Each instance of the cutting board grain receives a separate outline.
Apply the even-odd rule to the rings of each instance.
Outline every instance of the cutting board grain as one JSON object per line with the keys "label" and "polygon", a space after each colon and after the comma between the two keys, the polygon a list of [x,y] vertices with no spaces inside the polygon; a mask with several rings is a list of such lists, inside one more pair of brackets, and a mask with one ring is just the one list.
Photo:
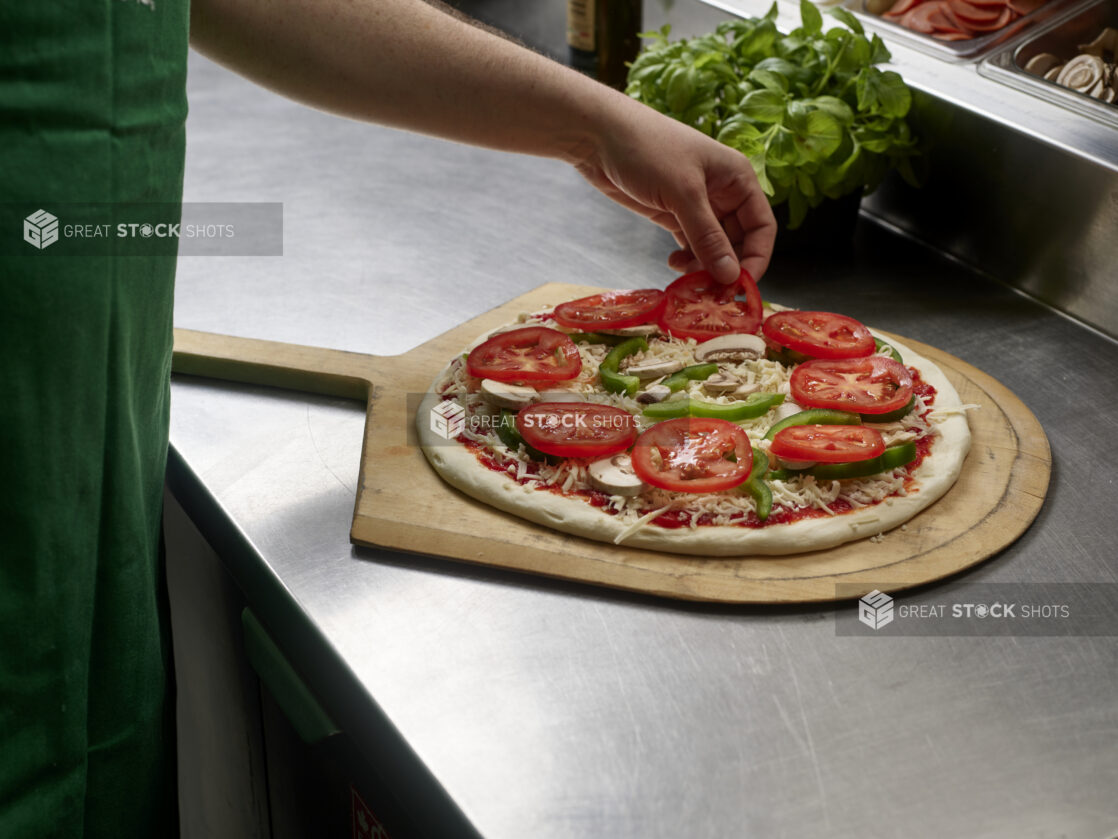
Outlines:
{"label": "cutting board grain", "polygon": [[174,372],[365,400],[367,413],[351,536],[354,544],[422,554],[672,598],[729,603],[801,603],[857,597],[875,588],[894,591],[942,579],[993,556],[1017,539],[1030,525],[1043,503],[1051,470],[1050,448],[1039,422],[1012,392],[974,367],[933,347],[898,337],[901,342],[938,364],[957,389],[963,402],[981,406],[969,413],[973,444],[960,479],[945,497],[880,541],[860,541],[824,551],[774,557],[704,558],[633,549],[562,534],[495,510],[447,486],[428,465],[412,434],[418,397],[451,358],[482,333],[514,320],[518,313],[536,310],[601,289],[548,283],[399,356],[381,357],[175,329]]}

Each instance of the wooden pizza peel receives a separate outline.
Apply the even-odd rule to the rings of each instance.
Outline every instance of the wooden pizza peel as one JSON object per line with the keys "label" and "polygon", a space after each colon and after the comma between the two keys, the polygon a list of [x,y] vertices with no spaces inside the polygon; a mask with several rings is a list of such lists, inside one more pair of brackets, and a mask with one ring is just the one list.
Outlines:
{"label": "wooden pizza peel", "polygon": [[875,588],[894,591],[938,580],[981,562],[1011,544],[1029,527],[1043,503],[1051,469],[1050,447],[1039,422],[1013,393],[975,367],[927,345],[897,337],[899,341],[940,366],[964,402],[981,406],[968,412],[972,436],[971,449],[957,483],[942,499],[879,541],[861,540],[828,550],[773,557],[708,558],[636,549],[559,533],[482,504],[445,484],[425,459],[413,431],[419,398],[450,359],[483,333],[515,320],[517,315],[601,291],[597,288],[548,283],[399,356],[384,357],[175,329],[174,372],[364,400],[367,408],[359,482],[350,537],[353,544],[422,554],[674,598],[727,603],[802,603],[857,597]]}

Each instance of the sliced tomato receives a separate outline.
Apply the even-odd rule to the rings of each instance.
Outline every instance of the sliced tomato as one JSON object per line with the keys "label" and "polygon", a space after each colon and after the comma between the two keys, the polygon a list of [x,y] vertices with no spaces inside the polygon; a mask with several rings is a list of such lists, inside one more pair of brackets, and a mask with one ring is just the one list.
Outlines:
{"label": "sliced tomato", "polygon": [[678,338],[691,338],[701,342],[729,333],[755,333],[760,325],[763,317],[763,306],[759,290],[751,276],[743,269],[737,282],[729,285],[719,283],[705,270],[681,276],[667,287],[664,308],[659,321],[661,329]]}
{"label": "sliced tomato", "polygon": [[801,406],[834,409],[866,414],[881,414],[897,410],[906,405],[913,392],[913,377],[904,365],[890,358],[872,356],[858,359],[818,359],[806,362],[796,367],[790,378],[791,397]]}
{"label": "sliced tomato", "polygon": [[802,425],[788,427],[777,433],[771,443],[770,452],[779,458],[794,461],[810,461],[828,463],[856,462],[877,457],[885,451],[884,439],[878,430],[859,425]]}
{"label": "sliced tomato", "polygon": [[788,310],[774,313],[765,320],[762,327],[764,335],[771,342],[813,358],[852,358],[872,355],[876,346],[873,336],[865,326],[854,318],[829,312]]}
{"label": "sliced tomato", "polygon": [[638,436],[635,417],[623,409],[607,405],[587,402],[543,402],[525,406],[516,415],[516,428],[526,443],[546,454],[569,458],[604,457],[627,450]]}
{"label": "sliced tomato", "polygon": [[646,484],[673,491],[700,493],[721,491],[739,485],[748,479],[752,466],[752,446],[742,427],[726,420],[690,417],[664,421],[648,429],[638,437],[631,456],[634,471]]}
{"label": "sliced tomato", "polygon": [[563,327],[590,332],[601,329],[620,329],[656,321],[664,304],[666,294],[658,289],[643,289],[631,291],[614,291],[586,297],[560,304],[554,309],[555,319]]}
{"label": "sliced tomato", "polygon": [[467,357],[467,371],[472,376],[500,381],[549,381],[573,379],[580,373],[582,366],[581,357],[575,344],[564,333],[545,327],[526,327],[495,335],[473,349]]}

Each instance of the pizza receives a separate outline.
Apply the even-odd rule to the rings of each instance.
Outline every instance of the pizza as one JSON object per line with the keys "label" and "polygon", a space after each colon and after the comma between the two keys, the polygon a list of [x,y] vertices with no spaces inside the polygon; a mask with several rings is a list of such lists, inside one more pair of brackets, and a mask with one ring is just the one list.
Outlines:
{"label": "pizza", "polygon": [[605,292],[529,313],[477,339],[439,373],[418,409],[417,430],[425,456],[445,482],[483,503],[563,533],[614,544],[698,556],[771,556],[822,550],[861,538],[879,540],[945,495],[960,474],[970,443],[967,409],[940,368],[895,340],[887,340],[855,319],[839,313],[795,310],[765,303],[747,272],[728,288],[701,271],[680,277],[665,289]]}

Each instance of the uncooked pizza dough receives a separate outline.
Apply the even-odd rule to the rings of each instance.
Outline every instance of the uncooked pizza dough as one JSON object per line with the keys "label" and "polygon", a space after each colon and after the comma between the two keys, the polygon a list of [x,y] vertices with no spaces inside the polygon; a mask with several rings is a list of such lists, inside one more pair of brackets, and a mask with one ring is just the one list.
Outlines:
{"label": "uncooked pizza dough", "polygon": [[[753,501],[738,489],[703,496],[654,489],[637,498],[612,497],[602,507],[591,504],[585,466],[574,461],[558,468],[531,463],[523,452],[511,453],[492,432],[468,432],[466,436],[448,440],[429,419],[433,410],[453,397],[481,417],[491,410],[469,391],[463,360],[456,357],[436,378],[417,412],[417,431],[426,458],[447,483],[475,499],[516,516],[565,533],[618,545],[704,557],[779,555],[821,550],[859,539],[874,538],[903,524],[943,496],[958,478],[971,443],[965,407],[951,383],[936,365],[890,338],[908,366],[917,370],[923,382],[935,389],[933,405],[922,420],[923,426],[912,431],[915,420],[883,427],[890,439],[911,439],[911,435],[934,435],[929,452],[910,475],[900,469],[888,477],[828,482],[797,478],[790,482],[773,481],[774,510],[783,507],[793,511],[806,499],[808,512],[790,521],[743,524]],[[641,406],[626,397],[606,393],[595,381],[603,349],[582,345],[583,371],[578,380],[557,385],[592,401],[605,401],[638,413]],[[742,374],[763,378],[781,375],[778,363],[759,360],[742,363],[757,368]],[[754,446],[765,445],[762,438],[770,422],[743,423]],[[667,338],[662,354],[693,352],[695,343]],[[690,521],[681,526],[662,527],[654,521],[668,511]],[[537,313],[504,329],[547,322],[545,313]],[[479,451],[489,457],[488,464],[479,458]]]}

